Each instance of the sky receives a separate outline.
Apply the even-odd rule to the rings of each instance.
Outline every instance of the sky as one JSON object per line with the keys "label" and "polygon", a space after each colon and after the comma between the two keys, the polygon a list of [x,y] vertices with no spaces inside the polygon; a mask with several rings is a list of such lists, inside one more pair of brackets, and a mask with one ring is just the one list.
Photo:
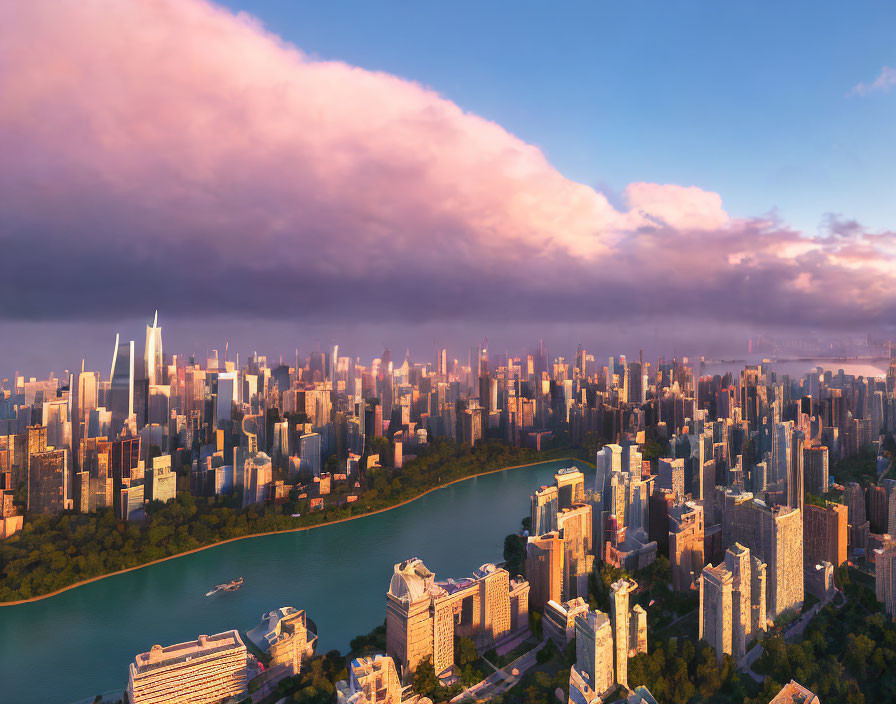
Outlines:
{"label": "sky", "polygon": [[114,331],[141,340],[143,326],[159,308],[169,351],[201,353],[230,339],[232,348],[278,355],[339,341],[360,355],[410,347],[424,353],[443,343],[460,351],[486,336],[509,349],[544,337],[556,344],[691,351],[741,350],[756,331],[838,335],[892,331],[896,309],[895,208],[896,9],[891,4],[793,3],[321,3],[158,0],[143,3],[35,1],[0,5],[0,104],[0,377],[15,368],[34,374],[87,361],[92,368],[108,367]]}

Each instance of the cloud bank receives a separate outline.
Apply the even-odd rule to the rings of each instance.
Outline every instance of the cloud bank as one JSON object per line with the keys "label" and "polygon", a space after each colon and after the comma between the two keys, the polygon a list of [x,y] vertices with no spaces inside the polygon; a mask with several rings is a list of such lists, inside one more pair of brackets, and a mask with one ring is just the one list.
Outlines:
{"label": "cloud bank", "polygon": [[441,321],[665,321],[682,317],[701,322],[849,327],[874,325],[894,313],[894,236],[839,226],[824,237],[808,238],[775,220],[729,218],[718,195],[693,186],[634,183],[626,187],[619,209],[593,188],[564,178],[538,149],[415,82],[333,61],[316,61],[264,29],[251,16],[236,15],[201,0],[148,0],[144,2],[32,0],[0,5],[0,155],[0,320],[66,320],[136,315],[158,307],[168,315],[225,315],[296,320],[436,322]]}

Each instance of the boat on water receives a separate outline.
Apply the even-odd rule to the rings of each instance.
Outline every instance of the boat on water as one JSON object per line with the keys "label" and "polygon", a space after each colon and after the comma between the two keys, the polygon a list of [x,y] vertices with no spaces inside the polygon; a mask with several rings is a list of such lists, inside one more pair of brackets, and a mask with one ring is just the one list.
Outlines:
{"label": "boat on water", "polygon": [[243,585],[243,578],[241,577],[226,583],[217,585],[205,595],[209,597],[220,591],[236,591]]}

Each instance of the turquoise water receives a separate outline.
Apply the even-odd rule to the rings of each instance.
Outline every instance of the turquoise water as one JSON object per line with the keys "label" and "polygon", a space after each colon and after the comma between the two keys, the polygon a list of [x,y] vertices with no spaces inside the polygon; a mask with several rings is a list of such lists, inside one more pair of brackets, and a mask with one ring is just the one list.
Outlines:
{"label": "turquoise water", "polygon": [[[436,491],[400,508],[347,522],[298,532],[241,540],[86,585],[45,600],[0,609],[0,700],[22,704],[63,704],[126,686],[128,663],[156,643],[167,645],[234,628],[244,632],[256,626],[262,613],[288,604],[305,610],[318,626],[320,653],[333,649],[347,650],[350,639],[384,622],[386,594],[393,564],[413,556],[421,557],[438,578],[466,576],[483,563],[501,561],[504,536],[518,529],[521,518],[528,514],[528,495],[570,461],[556,461],[470,479]],[[204,597],[210,587],[240,576],[246,581],[240,591]],[[578,462],[590,485],[593,470]]]}

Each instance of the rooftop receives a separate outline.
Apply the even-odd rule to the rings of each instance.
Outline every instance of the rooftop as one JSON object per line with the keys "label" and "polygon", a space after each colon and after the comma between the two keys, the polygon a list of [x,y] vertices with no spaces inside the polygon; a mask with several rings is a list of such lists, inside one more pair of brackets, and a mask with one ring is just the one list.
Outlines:
{"label": "rooftop", "polygon": [[188,661],[195,657],[208,655],[230,649],[245,647],[237,630],[233,630],[210,636],[201,635],[195,640],[164,647],[158,644],[153,646],[149,652],[137,654],[134,665],[137,672],[142,673],[163,667]]}

